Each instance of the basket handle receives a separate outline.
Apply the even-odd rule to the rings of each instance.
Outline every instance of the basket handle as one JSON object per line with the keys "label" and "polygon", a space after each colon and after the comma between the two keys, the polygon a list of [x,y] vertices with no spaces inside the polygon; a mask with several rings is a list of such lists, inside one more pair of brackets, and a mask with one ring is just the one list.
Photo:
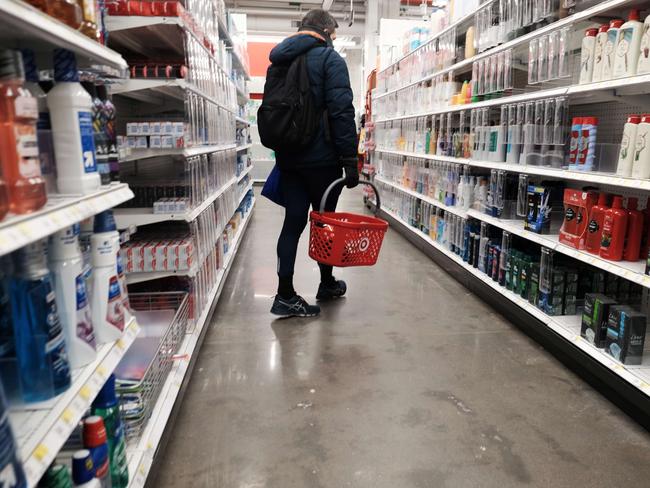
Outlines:
{"label": "basket handle", "polygon": [[[345,178],[340,178],[331,183],[323,195],[321,200],[320,207],[320,212],[321,214],[325,212],[325,207],[329,194],[336,186],[345,182]],[[380,195],[376,186],[372,182],[365,180],[360,180],[359,184],[370,186],[374,190],[376,198],[376,203],[375,214],[378,214],[381,207]]]}

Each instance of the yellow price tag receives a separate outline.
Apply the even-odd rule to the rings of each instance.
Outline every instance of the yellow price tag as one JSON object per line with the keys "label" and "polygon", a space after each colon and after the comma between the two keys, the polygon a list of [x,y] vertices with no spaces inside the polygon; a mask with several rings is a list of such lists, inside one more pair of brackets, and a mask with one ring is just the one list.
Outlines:
{"label": "yellow price tag", "polygon": [[106,368],[104,365],[99,365],[101,366],[98,366],[97,370],[98,376],[99,374],[102,378],[106,378],[108,373]]}
{"label": "yellow price tag", "polygon": [[87,401],[90,399],[91,393],[90,388],[86,385],[84,385],[79,391],[79,395],[83,400]]}
{"label": "yellow price tag", "polygon": [[33,455],[38,461],[42,461],[45,459],[49,452],[49,450],[46,445],[42,444],[39,444],[35,449],[33,453]]}
{"label": "yellow price tag", "polygon": [[66,423],[70,425],[73,423],[74,416],[72,411],[68,408],[66,408],[63,412],[61,416],[61,419]]}
{"label": "yellow price tag", "polygon": [[119,349],[123,350],[125,348],[125,344],[123,340],[121,338],[117,340],[116,345]]}

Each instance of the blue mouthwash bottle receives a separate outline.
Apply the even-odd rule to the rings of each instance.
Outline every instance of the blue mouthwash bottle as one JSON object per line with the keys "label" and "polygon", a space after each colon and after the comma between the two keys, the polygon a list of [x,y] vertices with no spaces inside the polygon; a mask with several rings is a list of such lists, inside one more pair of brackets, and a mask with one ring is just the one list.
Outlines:
{"label": "blue mouthwash bottle", "polygon": [[16,353],[24,401],[33,402],[46,400],[66,390],[72,382],[63,331],[59,320],[52,280],[47,265],[44,239],[23,247],[14,254],[14,275],[10,282],[10,298],[16,348]]}
{"label": "blue mouthwash bottle", "polygon": [[22,466],[17,457],[16,451],[16,447],[9,420],[8,409],[1,382],[0,384],[0,487],[5,488],[26,488],[27,484]]}

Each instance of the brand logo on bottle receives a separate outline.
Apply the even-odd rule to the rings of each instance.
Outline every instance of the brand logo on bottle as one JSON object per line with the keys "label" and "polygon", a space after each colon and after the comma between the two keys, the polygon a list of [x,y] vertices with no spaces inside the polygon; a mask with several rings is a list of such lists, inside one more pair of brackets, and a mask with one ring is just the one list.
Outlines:
{"label": "brand logo on bottle", "polygon": [[107,322],[119,329],[120,331],[124,331],[125,322],[123,306],[123,302],[121,296],[119,283],[116,276],[112,276],[110,279],[108,293]]}
{"label": "brand logo on bottle", "polygon": [[594,219],[590,221],[588,227],[588,232],[593,234],[594,233],[598,232],[599,228],[600,228],[597,221]]}
{"label": "brand logo on bottle", "polygon": [[565,219],[566,221],[570,221],[574,219],[576,214],[572,207],[568,207],[565,213]]}
{"label": "brand logo on bottle", "polygon": [[85,278],[82,274],[76,277],[76,314],[77,324],[76,331],[77,337],[94,348],[96,347],[94,332],[90,310],[88,305],[86,283]]}
{"label": "brand logo on bottle", "polygon": [[79,126],[81,141],[81,155],[85,173],[92,173],[97,172],[96,160],[95,159],[95,150],[93,124],[93,121],[91,112],[79,112],[78,115]]}

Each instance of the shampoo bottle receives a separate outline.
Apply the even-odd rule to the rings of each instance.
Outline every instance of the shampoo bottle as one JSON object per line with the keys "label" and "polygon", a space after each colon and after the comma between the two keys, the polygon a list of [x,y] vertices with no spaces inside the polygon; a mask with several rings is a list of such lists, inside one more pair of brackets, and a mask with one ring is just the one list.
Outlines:
{"label": "shampoo bottle", "polygon": [[75,225],[57,233],[52,236],[49,253],[51,269],[55,286],[60,318],[65,335],[71,367],[76,368],[88,364],[94,360],[96,355],[94,330],[89,307],[84,271],[83,258],[78,243],[79,226]]}
{"label": "shampoo bottle", "polygon": [[100,483],[101,488],[112,488],[109,455],[109,449],[107,441],[107,434],[104,423],[102,418],[94,415],[86,418],[83,423],[83,440],[84,448],[90,452],[94,469],[94,476]]}
{"label": "shampoo bottle", "polygon": [[599,254],[601,244],[603,223],[606,211],[609,209],[608,204],[608,193],[600,192],[597,204],[592,207],[587,228],[587,233],[585,241],[585,249],[592,254]]}
{"label": "shampoo bottle", "polygon": [[95,476],[95,468],[90,450],[84,449],[74,453],[72,460],[72,476],[75,488],[101,488],[101,483]]}
{"label": "shampoo bottle", "polygon": [[650,114],[643,114],[636,131],[634,150],[634,158],[632,164],[632,177],[636,178],[645,179],[650,178]]}
{"label": "shampoo bottle", "polygon": [[595,43],[592,80],[594,82],[598,82],[603,80],[603,70],[605,62],[605,48],[607,41],[609,26],[608,24],[602,24],[598,30]]}
{"label": "shampoo bottle", "polygon": [[592,80],[594,64],[594,57],[596,41],[596,37],[598,33],[598,29],[594,28],[591,28],[586,30],[582,41],[579,82],[581,84],[590,83]]}
{"label": "shampoo bottle", "polygon": [[23,247],[15,253],[14,276],[10,286],[12,318],[16,344],[16,350],[24,400],[30,402],[46,400],[64,391],[69,387],[71,380],[70,370],[64,335],[59,318],[50,272],[47,267],[45,245],[45,241],[41,240]]}
{"label": "shampoo bottle", "polygon": [[632,169],[634,157],[636,137],[639,123],[641,122],[641,115],[630,115],[624,125],[623,136],[622,135],[621,145],[617,167],[617,176],[630,177],[632,174]]}
{"label": "shampoo bottle", "polygon": [[615,261],[619,261],[623,258],[625,239],[627,229],[628,213],[622,206],[623,196],[614,196],[613,200],[612,207],[606,211],[603,223],[603,229],[601,241],[600,256],[606,259]]}
{"label": "shampoo bottle", "polygon": [[637,66],[640,53],[640,48],[643,26],[639,19],[639,14],[638,10],[634,9],[630,11],[628,20],[620,28],[617,39],[617,43],[615,51],[615,60],[613,70],[613,78],[620,78],[635,75],[637,71]]}
{"label": "shampoo bottle", "polygon": [[50,112],[54,137],[54,144],[57,161],[66,161],[57,170],[57,185],[60,193],[90,193],[99,189],[100,181],[96,161],[91,97],[79,82],[75,53],[64,49],[56,49],[54,53],[54,73],[56,84],[48,94],[47,99]]}
{"label": "shampoo bottle", "polygon": [[631,261],[635,262],[639,260],[640,254],[641,242],[644,224],[644,217],[642,212],[638,210],[638,198],[628,198],[628,220],[623,259],[627,261]]}
{"label": "shampoo bottle", "polygon": [[106,429],[108,442],[110,465],[111,479],[113,488],[127,488],[129,479],[127,458],[124,431],[119,409],[119,404],[115,392],[115,376],[111,375],[100,391],[92,405],[92,413],[102,418]]}
{"label": "shampoo bottle", "polygon": [[91,247],[93,270],[91,308],[97,343],[104,343],[118,340],[122,335],[125,325],[124,309],[119,280],[117,273],[117,244],[115,225],[111,210],[95,215],[94,232],[91,238]]}
{"label": "shampoo bottle", "polygon": [[621,20],[611,20],[607,34],[607,38],[604,51],[604,60],[602,76],[602,80],[607,80],[612,79],[614,71],[614,65],[616,57],[616,48],[618,41],[620,29],[624,22]]}
{"label": "shampoo bottle", "polygon": [[650,15],[646,17],[643,25],[640,46],[640,50],[639,57],[637,65],[637,74],[644,74],[650,72]]}

